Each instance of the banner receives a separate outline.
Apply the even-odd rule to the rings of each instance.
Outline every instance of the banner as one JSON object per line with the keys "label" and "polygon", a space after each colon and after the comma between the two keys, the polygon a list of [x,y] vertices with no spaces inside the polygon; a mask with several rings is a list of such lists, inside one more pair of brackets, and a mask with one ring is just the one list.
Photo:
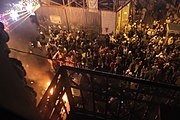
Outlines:
{"label": "banner", "polygon": [[55,24],[61,24],[61,17],[56,15],[50,15],[50,21]]}
{"label": "banner", "polygon": [[87,3],[89,10],[98,10],[98,0],[87,0]]}
{"label": "banner", "polygon": [[115,32],[115,25],[116,13],[115,12],[105,11],[101,11],[101,21],[102,31],[101,29],[103,35],[104,34],[108,34],[113,32],[114,34]]}
{"label": "banner", "polygon": [[[97,9],[97,12],[91,12],[87,9],[80,8],[76,7],[55,7],[41,6],[36,12],[36,16],[38,21],[41,26],[47,26],[55,24],[57,25],[61,25],[62,29],[78,30],[91,31],[100,32],[101,26],[101,20],[100,11],[99,13]],[[64,9],[66,10],[66,14],[65,15]]]}

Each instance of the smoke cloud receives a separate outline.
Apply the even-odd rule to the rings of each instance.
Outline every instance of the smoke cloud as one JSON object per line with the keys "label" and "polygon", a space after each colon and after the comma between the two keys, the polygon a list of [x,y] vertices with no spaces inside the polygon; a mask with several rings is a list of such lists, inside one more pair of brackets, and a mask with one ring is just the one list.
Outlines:
{"label": "smoke cloud", "polygon": [[[45,91],[45,90],[47,87],[47,82],[49,82],[52,80],[53,76],[52,72],[50,72],[50,65],[46,59],[35,56],[28,54],[21,53],[11,50],[10,57],[12,57],[16,58],[21,61],[27,73],[27,78],[35,82],[32,82],[32,86],[37,93],[37,101],[38,103],[40,99]],[[12,48],[19,49],[19,50],[28,52],[30,51],[30,47],[29,42],[30,42],[34,41],[38,34],[38,31],[36,25],[31,23],[30,19],[27,19],[24,23],[20,25],[10,33],[9,32],[10,37],[10,41],[8,43],[9,47]],[[32,50],[35,53],[44,56],[46,56],[46,53],[44,49],[43,51],[41,50],[36,48]]]}

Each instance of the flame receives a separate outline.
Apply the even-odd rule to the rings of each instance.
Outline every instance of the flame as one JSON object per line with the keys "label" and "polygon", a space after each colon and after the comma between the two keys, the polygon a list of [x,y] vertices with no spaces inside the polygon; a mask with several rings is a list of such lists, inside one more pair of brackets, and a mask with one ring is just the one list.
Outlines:
{"label": "flame", "polygon": [[[70,110],[70,107],[68,99],[67,94],[65,93],[62,98],[63,101],[66,107],[68,114]],[[67,116],[64,106],[63,108],[62,106],[61,111],[61,116],[63,120],[66,120]]]}
{"label": "flame", "polygon": [[66,102],[68,102],[67,94],[65,93],[62,98],[64,102],[68,103]]}
{"label": "flame", "polygon": [[48,88],[51,82],[48,82],[46,83],[47,87]]}
{"label": "flame", "polygon": [[49,80],[45,85],[45,92],[50,85],[51,83]]}
{"label": "flame", "polygon": [[51,87],[50,94],[53,95],[54,89],[52,88]]}

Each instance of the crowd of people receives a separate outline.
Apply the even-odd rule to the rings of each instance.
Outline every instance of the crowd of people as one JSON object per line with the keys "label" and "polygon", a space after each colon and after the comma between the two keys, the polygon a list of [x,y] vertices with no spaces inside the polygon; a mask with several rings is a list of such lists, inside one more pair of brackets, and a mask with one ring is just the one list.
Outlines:
{"label": "crowd of people", "polygon": [[[58,69],[58,67],[63,65],[75,67],[80,68],[90,69],[90,70],[106,72],[119,75],[149,80],[157,82],[160,82],[172,84],[176,84],[180,79],[180,68],[179,70],[180,62],[180,40],[180,36],[176,34],[168,34],[167,28],[169,22],[162,24],[158,21],[154,21],[152,26],[145,24],[141,21],[140,21],[127,25],[125,31],[116,35],[112,34],[104,35],[93,35],[89,33],[82,31],[75,31],[77,32],[62,30],[57,26],[49,26],[48,31],[40,32],[39,40],[37,45],[41,48],[40,49],[46,48],[48,58],[53,70],[54,69]],[[79,94],[76,96],[74,93],[74,102],[77,107],[81,108],[82,103],[85,105],[87,110],[93,110],[92,106],[93,100],[91,92],[93,87],[93,91],[96,91],[94,100],[96,104],[95,111],[101,113],[105,113],[104,104],[107,98],[99,93],[106,91],[104,88],[106,84],[104,79],[96,76],[94,79],[94,86],[89,82],[91,77],[86,74],[84,75],[73,73],[70,78],[72,77],[73,81],[79,85],[84,89],[89,91],[83,91],[84,100],[82,102]],[[108,93],[120,94],[122,98],[134,98],[133,92],[129,92],[124,89],[123,94],[118,91],[120,90],[114,90],[114,88],[122,86],[125,88],[130,86],[132,90],[137,88],[137,84],[130,84],[113,80],[109,82],[110,90],[108,87]],[[119,99],[115,97],[111,97],[107,97],[109,108],[107,114],[115,118],[117,114],[116,111],[119,104]],[[123,107],[121,109],[121,113],[126,113],[134,106],[132,101],[126,102],[122,100],[121,103]],[[142,90],[146,92],[151,91],[151,93],[155,93],[159,90],[158,88],[153,90],[150,87],[138,85],[138,90]],[[140,94],[135,98],[140,98],[151,100],[160,100],[153,96],[149,97],[144,94]],[[141,116],[146,116],[151,117],[156,114],[154,110],[153,111],[150,110]],[[167,90],[161,89],[159,94],[172,94]],[[147,114],[148,112],[153,114],[149,115]],[[75,93],[75,89],[71,90]],[[142,104],[140,102],[139,106]]]}
{"label": "crowd of people", "polygon": [[134,10],[133,16],[134,14],[135,19],[142,19],[144,22],[149,23],[147,22],[152,22],[154,19],[159,21],[164,22],[167,18],[171,20],[172,23],[180,23],[180,4],[179,0],[133,0],[134,6],[133,8]]}
{"label": "crowd of people", "polygon": [[[41,49],[46,48],[47,56],[51,65],[51,69],[54,71],[60,66],[64,65],[71,66],[79,68],[83,68],[97,71],[110,72],[110,73],[139,78],[153,81],[174,84],[180,80],[180,68],[179,70],[180,62],[180,36],[173,34],[168,34],[167,28],[169,22],[180,24],[180,20],[178,15],[179,11],[179,4],[170,4],[167,0],[165,6],[165,11],[159,8],[154,8],[154,4],[150,4],[152,1],[141,3],[141,0],[136,0],[138,1],[135,5],[139,7],[136,11],[141,13],[141,20],[127,25],[125,31],[116,35],[112,34],[102,35],[93,35],[84,31],[69,31],[63,30],[57,26],[49,26],[47,31],[41,31],[39,37],[35,42],[37,47]],[[25,80],[24,83],[25,87],[33,102],[35,107],[36,103],[36,99],[37,93],[30,87],[29,87],[25,79],[26,73],[20,61],[11,57],[10,60],[18,75],[20,79]],[[4,52],[8,55],[10,51],[6,43],[9,41],[9,36],[4,30],[3,24],[0,24],[0,37],[1,39],[0,44]],[[152,12],[155,19],[152,25],[144,24],[145,13],[152,10],[156,12]],[[162,22],[158,16],[163,13],[166,13],[166,23],[161,24]],[[150,3],[148,4],[152,7],[142,6],[146,3]],[[158,0],[155,2],[164,1],[166,0]]]}
{"label": "crowd of people", "polygon": [[[94,70],[115,73],[121,75],[134,77],[157,81],[171,83],[175,84],[179,76],[180,72],[178,66],[180,65],[179,61],[179,49],[180,51],[179,36],[177,35],[173,35],[167,34],[167,29],[166,31],[167,24],[161,24],[157,21],[155,21],[152,27],[141,22],[137,23],[129,24],[126,31],[117,35],[116,36],[112,34],[101,36],[93,37],[84,32],[85,31],[70,32],[62,30],[55,26],[50,26],[47,34],[41,33],[39,38],[38,43],[40,47],[45,47],[47,51],[47,55],[52,66],[52,69],[56,68],[59,66],[66,65],[80,68],[84,68]],[[46,37],[48,39],[46,42]]]}

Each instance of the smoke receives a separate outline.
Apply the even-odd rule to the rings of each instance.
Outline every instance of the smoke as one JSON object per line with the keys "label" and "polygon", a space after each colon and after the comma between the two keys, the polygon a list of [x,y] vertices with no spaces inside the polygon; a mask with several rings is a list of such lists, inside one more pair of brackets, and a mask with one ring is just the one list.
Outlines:
{"label": "smoke", "polygon": [[[46,59],[35,56],[28,54],[21,53],[11,50],[10,57],[12,57],[16,58],[21,61],[27,73],[27,75],[26,77],[32,81],[32,86],[37,93],[37,101],[38,103],[40,99],[45,91],[45,90],[47,87],[47,82],[50,82],[52,79],[53,75],[51,71],[50,70],[50,65]],[[24,23],[18,26],[15,30],[10,33],[9,32],[10,37],[10,41],[8,43],[9,47],[11,48],[20,49],[18,50],[29,52],[30,50],[29,42],[34,41],[38,34],[38,32],[36,28],[36,25],[31,23],[30,19],[27,19]],[[46,56],[46,54],[45,50],[35,49],[34,48],[33,52],[40,55],[45,56]]]}

